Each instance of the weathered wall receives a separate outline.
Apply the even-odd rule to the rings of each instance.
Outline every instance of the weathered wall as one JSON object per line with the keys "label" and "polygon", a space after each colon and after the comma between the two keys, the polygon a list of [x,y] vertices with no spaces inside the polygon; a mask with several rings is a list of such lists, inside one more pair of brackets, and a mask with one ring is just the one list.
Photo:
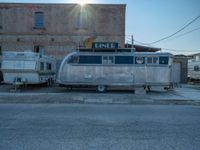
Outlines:
{"label": "weathered wall", "polygon": [[184,56],[175,56],[174,58],[174,62],[179,63],[180,63],[180,68],[181,66],[180,71],[181,71],[180,74],[180,83],[187,83],[188,68],[187,63],[188,65],[188,58]]}
{"label": "weathered wall", "polygon": [[[26,50],[33,50],[35,45],[39,45],[44,46],[45,55],[46,54],[53,56],[60,60],[68,53],[75,50],[79,46],[84,46],[88,47],[93,41],[100,42],[119,42],[120,47],[124,47],[125,35],[125,5],[115,5],[94,4],[86,5],[82,7],[76,4],[12,4],[0,3],[0,46],[2,47],[2,51],[9,50],[21,51]],[[39,29],[35,27],[34,18],[35,12],[44,12],[44,28]]]}

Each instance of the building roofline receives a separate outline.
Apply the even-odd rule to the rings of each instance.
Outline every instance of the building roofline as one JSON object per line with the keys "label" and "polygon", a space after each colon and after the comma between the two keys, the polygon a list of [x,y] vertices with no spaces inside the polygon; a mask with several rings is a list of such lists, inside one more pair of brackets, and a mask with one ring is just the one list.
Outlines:
{"label": "building roofline", "polygon": [[[134,45],[134,49],[135,47],[137,51],[138,50],[139,52],[142,48],[142,51],[145,51],[143,50],[147,51],[151,51],[154,52],[163,50],[160,48],[147,46],[134,44],[133,47]],[[127,45],[130,49],[132,46],[132,44],[125,44],[125,48]],[[139,50],[139,49],[140,49],[140,50]]]}
{"label": "building roofline", "polygon": [[188,55],[189,56],[193,56],[200,55],[200,53],[196,53]]}
{"label": "building roofline", "polygon": [[[22,3],[18,2],[18,3],[5,2],[1,2],[0,5],[2,4],[7,5],[78,5],[78,3],[32,3],[34,2],[28,3]],[[115,4],[105,3],[89,3],[85,5],[99,5],[114,6],[126,6],[126,4],[121,4],[115,3],[117,4],[113,3]]]}
{"label": "building roofline", "polygon": [[136,44],[133,45],[135,46],[142,47],[151,49],[155,49],[159,51],[160,49],[161,51],[161,48],[149,46],[140,45]]}

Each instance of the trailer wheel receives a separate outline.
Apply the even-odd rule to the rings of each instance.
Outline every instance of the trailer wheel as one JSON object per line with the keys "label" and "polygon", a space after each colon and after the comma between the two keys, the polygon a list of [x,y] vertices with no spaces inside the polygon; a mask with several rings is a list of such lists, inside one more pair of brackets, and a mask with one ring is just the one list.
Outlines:
{"label": "trailer wheel", "polygon": [[148,92],[152,91],[151,90],[151,86],[147,86]]}
{"label": "trailer wheel", "polygon": [[97,91],[102,93],[103,92],[107,91],[106,90],[106,87],[103,85],[98,85],[97,87]]}

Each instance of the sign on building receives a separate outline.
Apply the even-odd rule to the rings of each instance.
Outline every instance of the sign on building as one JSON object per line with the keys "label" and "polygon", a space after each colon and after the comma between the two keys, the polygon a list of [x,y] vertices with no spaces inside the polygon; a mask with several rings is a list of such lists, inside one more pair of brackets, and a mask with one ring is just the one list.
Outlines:
{"label": "sign on building", "polygon": [[118,48],[118,43],[112,42],[94,42],[96,43],[92,43],[92,48],[99,49],[113,49]]}

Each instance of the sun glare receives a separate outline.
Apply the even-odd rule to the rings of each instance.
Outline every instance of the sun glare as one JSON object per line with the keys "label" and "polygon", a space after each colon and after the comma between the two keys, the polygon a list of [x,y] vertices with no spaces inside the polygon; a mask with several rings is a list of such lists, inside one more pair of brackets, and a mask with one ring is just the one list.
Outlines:
{"label": "sun glare", "polygon": [[93,2],[93,0],[77,0],[77,4],[78,3],[83,6],[83,5],[88,4]]}

